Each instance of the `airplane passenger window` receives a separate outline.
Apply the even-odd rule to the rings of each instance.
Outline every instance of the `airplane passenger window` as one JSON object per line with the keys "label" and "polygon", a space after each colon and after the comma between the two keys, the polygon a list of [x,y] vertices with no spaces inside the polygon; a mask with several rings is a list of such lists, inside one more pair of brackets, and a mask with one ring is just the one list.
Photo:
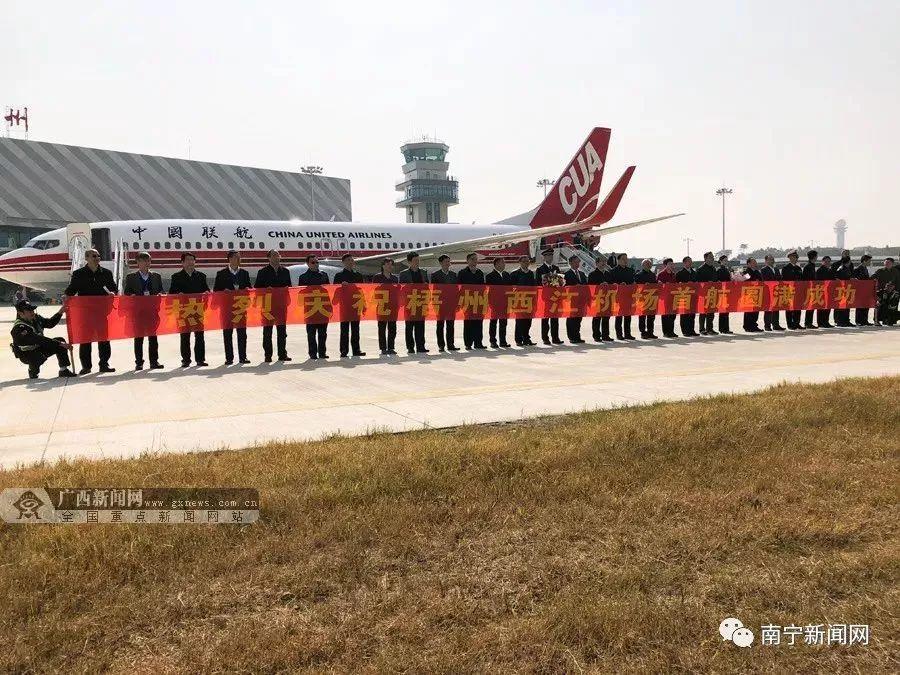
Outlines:
{"label": "airplane passenger window", "polygon": [[241,243],[240,241],[238,245],[240,249],[244,249],[246,246],[245,247],[245,242],[242,241]]}
{"label": "airplane passenger window", "polygon": [[249,248],[255,248],[255,245],[252,241],[248,243]]}
{"label": "airplane passenger window", "polygon": [[174,248],[177,249],[181,249],[181,242],[174,242]]}
{"label": "airplane passenger window", "polygon": [[374,244],[371,242],[368,243],[368,248],[371,249],[375,248],[374,247]]}
{"label": "airplane passenger window", "polygon": [[[202,247],[201,242],[196,242],[196,244],[195,248],[197,249],[201,249]],[[212,242],[206,242],[209,244],[208,248],[212,248],[211,243]]]}
{"label": "airplane passenger window", "polygon": [[153,242],[153,245],[154,249],[160,249],[160,242],[156,241],[158,242]]}
{"label": "airplane passenger window", "polygon": [[171,242],[167,241],[163,243],[164,248],[167,249],[171,249]]}
{"label": "airplane passenger window", "polygon": [[[223,249],[224,247],[224,243],[222,242],[216,242],[217,248],[219,249]],[[207,248],[211,249],[212,247],[213,249],[213,243],[211,242],[207,242]]]}
{"label": "airplane passenger window", "polygon": [[278,244],[278,246],[280,249],[284,249],[285,247],[285,243],[282,241],[281,240]]}
{"label": "airplane passenger window", "polygon": [[405,242],[400,242],[400,248],[405,250],[406,246]]}
{"label": "airplane passenger window", "polygon": [[409,249],[413,249],[414,247],[413,243],[409,241],[408,246]]}
{"label": "airplane passenger window", "polygon": [[132,248],[136,250],[137,249],[139,248],[139,242],[134,242]]}
{"label": "airplane passenger window", "polygon": [[379,249],[383,248],[382,247],[381,242],[377,242],[376,244],[376,248]]}
{"label": "airplane passenger window", "polygon": [[330,242],[327,241],[323,243],[324,245],[324,249],[331,249]]}
{"label": "airplane passenger window", "polygon": [[355,249],[355,242],[350,241],[349,248],[351,249]]}
{"label": "airplane passenger window", "polygon": [[[191,249],[191,242],[187,241],[189,242],[185,242],[184,245],[185,249]],[[179,247],[177,243],[176,244],[176,248],[178,248]]]}
{"label": "airplane passenger window", "polygon": [[146,249],[150,249],[150,242],[144,242],[143,244],[143,248]]}
{"label": "airplane passenger window", "polygon": [[417,248],[421,248],[422,246],[421,242],[417,243]]}
{"label": "airplane passenger window", "polygon": [[317,250],[321,250],[321,242],[315,242],[315,249]]}

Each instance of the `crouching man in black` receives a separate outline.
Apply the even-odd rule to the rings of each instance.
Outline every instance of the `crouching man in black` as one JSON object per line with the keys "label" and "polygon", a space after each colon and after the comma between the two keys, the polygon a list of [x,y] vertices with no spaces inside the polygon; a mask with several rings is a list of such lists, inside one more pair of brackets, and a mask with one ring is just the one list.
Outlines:
{"label": "crouching man in black", "polygon": [[21,361],[28,365],[29,378],[37,379],[42,363],[52,356],[56,356],[59,364],[59,377],[73,377],[74,373],[69,370],[70,361],[68,355],[69,345],[61,338],[50,338],[43,335],[43,329],[55,327],[61,319],[63,308],[49,318],[39,316],[34,305],[23,299],[15,304],[17,314],[11,333],[13,340],[12,347],[14,355]]}

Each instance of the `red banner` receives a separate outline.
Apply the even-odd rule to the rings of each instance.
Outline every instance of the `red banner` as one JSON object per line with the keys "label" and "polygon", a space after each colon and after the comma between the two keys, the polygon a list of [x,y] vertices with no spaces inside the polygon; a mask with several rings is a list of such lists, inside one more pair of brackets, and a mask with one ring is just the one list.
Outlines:
{"label": "red banner", "polygon": [[203,330],[283,324],[323,323],[340,321],[523,318],[732,312],[875,307],[875,281],[850,280],[809,282],[727,282],[547,287],[414,284],[354,284],[229,291],[189,295],[71,297],[67,301],[67,325],[71,344]]}

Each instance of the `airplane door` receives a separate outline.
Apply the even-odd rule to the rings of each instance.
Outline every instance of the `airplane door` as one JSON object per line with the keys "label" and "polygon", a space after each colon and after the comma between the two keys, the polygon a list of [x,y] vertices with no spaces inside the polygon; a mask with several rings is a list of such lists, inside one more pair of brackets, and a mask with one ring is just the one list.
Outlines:
{"label": "airplane door", "polygon": [[100,254],[101,260],[108,261],[112,260],[112,253],[109,228],[92,228],[91,235],[92,247],[96,249]]}

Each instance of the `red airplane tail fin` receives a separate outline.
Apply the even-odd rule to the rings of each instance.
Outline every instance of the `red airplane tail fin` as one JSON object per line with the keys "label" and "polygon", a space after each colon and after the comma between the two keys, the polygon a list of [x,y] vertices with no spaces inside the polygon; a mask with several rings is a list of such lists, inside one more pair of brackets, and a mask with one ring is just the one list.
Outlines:
{"label": "red airplane tail fin", "polygon": [[601,185],[610,137],[611,129],[598,127],[593,129],[537,209],[529,223],[531,228],[537,228],[570,223],[592,212],[585,210],[588,205],[596,204]]}

